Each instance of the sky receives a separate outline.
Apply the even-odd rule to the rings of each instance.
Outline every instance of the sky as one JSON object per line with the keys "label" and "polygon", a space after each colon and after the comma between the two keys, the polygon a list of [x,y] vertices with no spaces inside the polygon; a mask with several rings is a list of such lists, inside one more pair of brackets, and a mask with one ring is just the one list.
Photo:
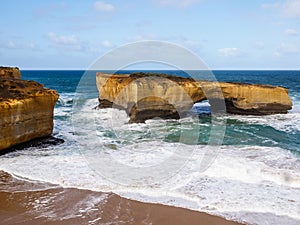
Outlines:
{"label": "sky", "polygon": [[186,48],[193,52],[205,62],[209,68],[216,69],[300,69],[300,0],[126,0],[105,0],[101,1],[91,0],[29,0],[25,1],[15,0],[1,0],[0,27],[0,65],[7,66],[17,66],[22,69],[86,69],[98,58],[107,52],[122,45],[138,41],[149,40],[165,41],[177,44]]}

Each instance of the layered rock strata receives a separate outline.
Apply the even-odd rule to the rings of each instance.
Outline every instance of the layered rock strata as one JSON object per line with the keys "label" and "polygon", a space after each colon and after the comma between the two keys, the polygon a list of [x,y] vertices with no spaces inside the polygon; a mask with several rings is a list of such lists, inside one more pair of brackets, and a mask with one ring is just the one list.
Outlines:
{"label": "layered rock strata", "polygon": [[165,118],[179,118],[192,108],[193,104],[204,100],[208,100],[213,112],[223,112],[246,115],[264,115],[282,113],[286,113],[292,108],[292,104],[286,88],[276,86],[252,84],[223,82],[200,81],[196,81],[192,79],[172,76],[161,74],[150,74],[140,73],[128,75],[117,75],[97,73],[97,85],[99,92],[99,97],[100,107],[113,107],[126,110],[130,117],[130,122],[143,122],[148,119],[156,117]]}
{"label": "layered rock strata", "polygon": [[54,106],[58,98],[58,93],[53,90],[46,89],[43,85],[33,81],[20,80],[20,71],[15,68],[10,69],[6,68],[4,69],[0,68],[1,77],[0,78],[0,150],[6,149],[18,144],[26,142],[34,139],[51,135],[53,130],[53,114]]}

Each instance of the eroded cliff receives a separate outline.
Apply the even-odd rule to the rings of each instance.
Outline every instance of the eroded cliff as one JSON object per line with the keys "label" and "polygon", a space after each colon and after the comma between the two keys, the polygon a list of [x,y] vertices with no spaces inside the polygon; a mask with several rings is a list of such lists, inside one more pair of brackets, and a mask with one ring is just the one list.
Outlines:
{"label": "eroded cliff", "polygon": [[0,78],[8,78],[21,79],[21,74],[19,68],[15,67],[14,68],[12,67],[1,67],[0,65]]}
{"label": "eroded cliff", "polygon": [[[13,75],[21,72],[7,73],[0,68],[0,74],[4,75],[0,77],[0,150],[41,137],[51,135],[53,128],[53,111],[55,103],[58,99],[58,95],[56,91],[51,90],[44,88],[44,86],[36,82],[17,79],[12,78],[21,77]],[[17,68],[13,68],[14,71]]]}
{"label": "eroded cliff", "polygon": [[268,85],[259,85],[239,83],[200,81],[187,78],[177,77],[160,74],[154,74],[150,75],[141,73],[128,75],[117,75],[97,73],[97,85],[99,92],[99,97],[100,107],[114,107],[126,110],[130,117],[130,122],[143,122],[148,119],[156,117],[167,118],[179,118],[188,111],[190,110],[193,104],[208,99],[214,112],[224,112],[237,114],[252,115],[264,115],[282,113],[287,113],[292,107],[292,103],[289,97],[287,89]]}

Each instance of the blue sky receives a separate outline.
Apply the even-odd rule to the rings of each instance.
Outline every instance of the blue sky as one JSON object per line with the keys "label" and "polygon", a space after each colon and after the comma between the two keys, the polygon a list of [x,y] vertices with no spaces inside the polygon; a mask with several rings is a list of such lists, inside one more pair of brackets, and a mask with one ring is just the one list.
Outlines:
{"label": "blue sky", "polygon": [[159,40],[171,42],[184,46],[198,55],[210,68],[217,69],[300,69],[300,0],[158,0],[107,0],[103,1],[87,0],[83,1],[67,0],[62,1],[56,0],[30,0],[26,1],[14,0],[1,0],[0,60],[1,65],[18,66],[22,69],[58,69],[86,69],[93,61],[106,52],[114,48],[131,42],[145,40]]}

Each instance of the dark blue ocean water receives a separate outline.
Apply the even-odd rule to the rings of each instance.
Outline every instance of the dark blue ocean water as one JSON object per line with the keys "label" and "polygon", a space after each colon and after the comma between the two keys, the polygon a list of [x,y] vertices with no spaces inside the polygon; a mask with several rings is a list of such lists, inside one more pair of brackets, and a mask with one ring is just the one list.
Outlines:
{"label": "dark blue ocean water", "polygon": [[[289,93],[294,105],[293,110],[287,115],[276,115],[259,117],[255,116],[236,116],[232,115],[227,118],[227,123],[225,137],[223,141],[223,145],[240,145],[269,146],[279,147],[291,151],[297,155],[300,151],[300,71],[212,71],[218,81],[239,82],[262,84],[276,85],[285,87],[289,89]],[[30,71],[26,70],[22,72],[23,79],[30,80],[34,80],[45,85],[45,87],[57,90],[60,94],[61,98],[56,107],[72,107],[72,98],[75,93],[80,80],[85,71]],[[178,142],[180,135],[180,130],[176,128],[176,122],[172,122],[169,127],[170,133],[165,137],[165,141],[170,142]],[[210,126],[203,126],[199,138],[198,144],[207,144],[210,131]],[[177,76],[189,76],[181,71],[143,71],[146,72],[152,72],[165,73]],[[210,125],[211,119],[209,115],[200,115],[198,121],[202,124]],[[65,113],[63,116],[59,115],[54,116],[56,120],[63,120],[67,117]],[[196,77],[206,72],[198,72],[192,71]],[[89,71],[92,80],[96,72]],[[119,73],[129,73],[133,71],[119,71]],[[199,111],[204,110],[207,105],[202,108],[198,106]]]}
{"label": "dark blue ocean water", "polygon": [[[267,84],[286,87],[290,90],[290,95],[298,100],[300,99],[300,71],[236,71],[238,70],[230,71],[224,71],[218,70],[216,71],[212,71],[218,81],[235,82],[240,82],[262,84]],[[67,92],[75,92],[78,84],[82,76],[86,71],[77,71],[51,70],[47,71],[47,70],[36,71],[25,70],[21,72],[24,79],[33,80],[44,84],[45,87],[54,89],[61,93]],[[164,73],[173,75],[178,76],[182,76],[186,77],[188,75],[182,71],[154,71],[143,71],[146,72],[151,72]],[[118,73],[130,73],[136,71],[121,71]],[[92,77],[96,73],[90,72]]]}

